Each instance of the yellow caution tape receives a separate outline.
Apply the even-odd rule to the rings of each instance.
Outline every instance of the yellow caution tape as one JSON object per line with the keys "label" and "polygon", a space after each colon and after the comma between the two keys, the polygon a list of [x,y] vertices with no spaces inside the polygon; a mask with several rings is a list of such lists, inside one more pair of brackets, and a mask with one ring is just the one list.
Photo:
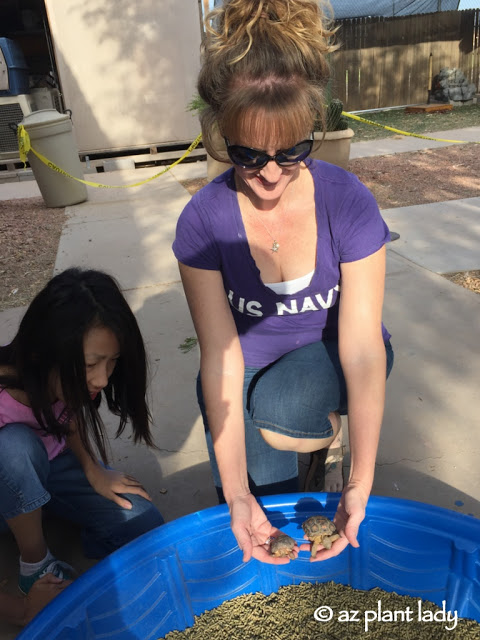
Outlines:
{"label": "yellow caution tape", "polygon": [[82,183],[93,187],[110,189],[121,188],[126,188],[137,187],[147,183],[161,176],[181,162],[197,147],[203,135],[199,134],[182,156],[173,163],[158,173],[142,181],[127,185],[107,185],[81,179],[73,176],[59,167],[37,151],[31,146],[29,134],[25,129],[23,125],[19,125],[17,133],[18,137],[19,152],[21,160],[25,165],[28,153],[31,152],[40,160],[51,169],[67,177]]}
{"label": "yellow caution tape", "polygon": [[403,135],[429,140],[445,142],[454,143],[466,144],[470,142],[480,144],[480,142],[474,141],[464,141],[444,139],[436,138],[413,133],[408,132],[404,131],[384,125],[378,123],[367,119],[365,119],[351,113],[346,112],[342,112],[342,115],[349,118],[368,124],[380,127],[387,130]]}
{"label": "yellow caution tape", "polygon": [[23,125],[19,125],[17,131],[17,135],[19,151],[19,156],[25,167],[27,159],[27,156],[31,148],[29,135],[25,129]]}
{"label": "yellow caution tape", "polygon": [[[77,178],[62,169],[37,151],[31,146],[29,134],[25,129],[23,125],[19,125],[17,132],[20,159],[25,165],[27,160],[28,153],[31,152],[50,168],[64,176],[93,187],[110,189],[121,188],[128,188],[140,186],[149,182],[164,174],[181,162],[196,148],[202,139],[202,135],[200,133],[180,158],[160,172],[142,181],[127,185],[106,185]],[[443,139],[431,137],[404,131],[363,118],[354,114],[342,111],[342,115],[360,122],[376,126],[399,134],[423,139],[450,143],[467,144],[469,141]],[[480,142],[474,141],[470,141],[476,144],[480,144]]]}

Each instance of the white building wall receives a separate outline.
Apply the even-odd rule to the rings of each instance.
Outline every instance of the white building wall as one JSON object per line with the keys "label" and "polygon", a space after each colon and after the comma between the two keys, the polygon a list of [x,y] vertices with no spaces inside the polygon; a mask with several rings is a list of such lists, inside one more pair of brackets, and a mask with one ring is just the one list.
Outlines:
{"label": "white building wall", "polygon": [[199,70],[199,53],[201,37],[198,0],[45,0],[65,106],[72,110],[75,135],[81,153],[192,141],[200,131],[197,118],[185,110],[195,91],[196,78]]}

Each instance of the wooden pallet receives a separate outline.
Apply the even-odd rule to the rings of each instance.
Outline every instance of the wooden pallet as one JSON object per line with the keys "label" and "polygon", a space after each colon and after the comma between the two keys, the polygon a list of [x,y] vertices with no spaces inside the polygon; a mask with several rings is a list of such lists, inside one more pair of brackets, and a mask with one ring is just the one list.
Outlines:
{"label": "wooden pallet", "polygon": [[444,112],[449,111],[453,109],[453,105],[446,103],[442,103],[440,104],[427,104],[421,105],[409,106],[405,108],[405,113],[423,113],[440,112]]}

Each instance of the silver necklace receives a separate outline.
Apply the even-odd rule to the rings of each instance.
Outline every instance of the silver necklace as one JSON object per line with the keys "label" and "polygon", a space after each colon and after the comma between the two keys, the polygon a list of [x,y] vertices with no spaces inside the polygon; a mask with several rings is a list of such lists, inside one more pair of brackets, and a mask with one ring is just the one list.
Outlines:
{"label": "silver necklace", "polygon": [[259,220],[266,231],[272,240],[272,244],[271,249],[272,253],[276,253],[279,251],[280,245],[278,241],[274,237],[269,230],[261,217],[261,214],[258,213],[253,204],[250,200],[247,194],[244,189],[242,184],[240,184],[240,189],[245,197],[248,204],[247,208],[251,208],[255,210],[256,215],[255,217]]}
{"label": "silver necklace", "polygon": [[273,242],[271,247],[271,251],[275,253],[279,250],[280,246],[278,242],[270,232],[266,226],[260,215],[258,213],[257,217],[260,221],[265,229],[272,240]]}

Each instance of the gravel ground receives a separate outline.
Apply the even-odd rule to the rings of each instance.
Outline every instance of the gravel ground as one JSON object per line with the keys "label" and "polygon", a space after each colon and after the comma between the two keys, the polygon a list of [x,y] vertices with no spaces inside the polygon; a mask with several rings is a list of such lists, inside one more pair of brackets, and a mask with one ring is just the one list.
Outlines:
{"label": "gravel ground", "polygon": [[0,201],[0,310],[26,305],[47,282],[52,275],[57,253],[59,241],[65,218],[65,208],[48,208],[41,197]]}

